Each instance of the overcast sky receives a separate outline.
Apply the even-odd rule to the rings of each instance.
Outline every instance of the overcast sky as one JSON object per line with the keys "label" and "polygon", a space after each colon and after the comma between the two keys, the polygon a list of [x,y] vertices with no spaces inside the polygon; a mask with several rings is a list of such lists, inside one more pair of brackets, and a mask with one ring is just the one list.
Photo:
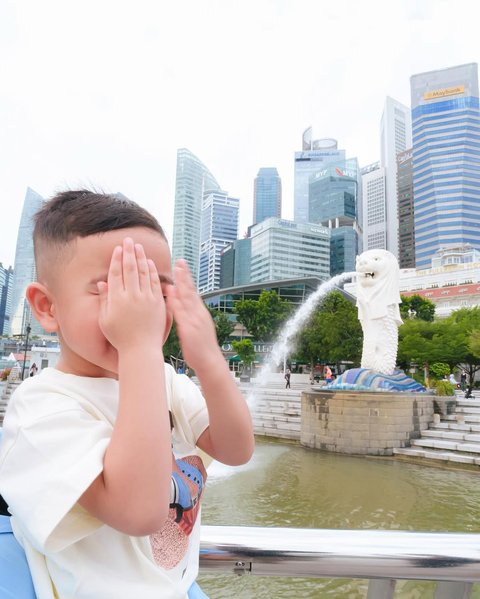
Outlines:
{"label": "overcast sky", "polygon": [[240,237],[252,220],[253,180],[260,167],[276,166],[283,182],[283,217],[293,217],[293,154],[300,149],[302,131],[312,124],[315,138],[335,137],[349,157],[358,156],[361,166],[379,159],[379,124],[386,95],[410,105],[409,78],[412,74],[480,60],[479,3],[475,0],[169,0],[0,0],[0,263],[13,266],[17,230],[27,185],[46,197],[63,188],[87,185],[123,193],[152,211],[172,238],[176,150],[186,146],[209,168],[224,190],[241,199]]}

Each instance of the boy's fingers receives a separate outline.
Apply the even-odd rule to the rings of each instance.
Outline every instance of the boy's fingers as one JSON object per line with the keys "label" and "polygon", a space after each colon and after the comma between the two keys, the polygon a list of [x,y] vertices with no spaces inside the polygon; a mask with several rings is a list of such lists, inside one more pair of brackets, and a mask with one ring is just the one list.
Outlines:
{"label": "boy's fingers", "polygon": [[155,296],[162,294],[162,290],[157,269],[153,260],[147,258],[147,264],[149,280],[149,284],[152,291]]}
{"label": "boy's fingers", "polygon": [[141,290],[147,290],[151,288],[151,282],[150,267],[146,257],[144,249],[141,244],[135,244],[134,249],[137,263],[138,277],[139,286]]}
{"label": "boy's fingers", "polygon": [[181,259],[176,262],[176,280],[180,285],[185,287],[196,292],[196,288],[186,260]]}
{"label": "boy's fingers", "polygon": [[107,278],[108,282],[108,290],[112,293],[116,293],[124,289],[123,277],[122,268],[122,255],[123,251],[121,246],[116,246],[113,251]]}
{"label": "boy's fingers", "polygon": [[123,257],[122,266],[124,289],[137,290],[140,288],[139,283],[139,277],[137,265],[137,260],[133,240],[128,237],[123,240]]}

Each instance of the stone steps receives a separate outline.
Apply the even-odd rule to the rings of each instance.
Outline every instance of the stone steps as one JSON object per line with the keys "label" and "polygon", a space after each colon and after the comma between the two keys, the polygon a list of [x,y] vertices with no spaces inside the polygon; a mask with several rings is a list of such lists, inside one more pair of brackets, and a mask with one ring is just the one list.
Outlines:
{"label": "stone steps", "polygon": [[471,414],[463,412],[458,412],[460,413],[450,414],[443,417],[444,420],[450,422],[457,422],[461,423],[465,422],[469,423],[480,424],[480,415],[476,414]]}
{"label": "stone steps", "polygon": [[468,465],[480,468],[480,399],[477,392],[475,399],[467,399],[457,394],[457,402],[453,413],[441,417],[441,421],[430,425],[429,429],[421,431],[421,437],[411,441],[411,446],[406,448],[399,448],[394,450],[394,455],[401,459],[409,459],[429,462],[433,464]]}
{"label": "stone steps", "polygon": [[301,389],[283,389],[278,385],[270,387],[254,387],[249,385],[240,387],[246,398],[254,391],[254,399],[250,403],[254,434],[262,436],[269,436],[298,441],[300,437],[301,421]]}
{"label": "stone steps", "polygon": [[480,458],[472,454],[465,454],[455,451],[436,451],[431,449],[411,448],[399,448],[394,450],[394,455],[400,458],[405,457],[409,459],[415,458],[427,461],[431,460],[442,463],[461,464],[468,464],[474,466],[480,466]]}
{"label": "stone steps", "polygon": [[433,429],[429,429],[421,432],[422,438],[430,438],[450,440],[455,441],[459,441],[476,442],[480,443],[480,433],[471,433],[464,431],[460,430],[454,431],[446,431]]}
{"label": "stone steps", "polygon": [[466,453],[471,453],[480,454],[480,443],[471,442],[471,443],[459,441],[442,439],[443,438],[424,438],[422,433],[422,438],[418,439],[413,439],[411,442],[411,446],[415,448],[419,447],[426,448],[441,449]]}
{"label": "stone steps", "polygon": [[445,421],[447,422],[441,422],[431,426],[429,430],[440,430],[438,431],[444,430],[461,431],[472,432],[472,433],[476,432],[480,432],[480,424],[472,424],[455,422],[451,422]]}

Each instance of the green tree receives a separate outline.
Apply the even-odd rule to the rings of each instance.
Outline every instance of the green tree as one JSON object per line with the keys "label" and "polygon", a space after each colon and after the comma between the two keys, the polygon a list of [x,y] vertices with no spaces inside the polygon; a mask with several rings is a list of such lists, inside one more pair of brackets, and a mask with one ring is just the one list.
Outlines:
{"label": "green tree", "polygon": [[430,370],[437,379],[441,379],[448,376],[450,373],[450,367],[447,363],[441,362],[435,362],[430,366]]}
{"label": "green tree", "polygon": [[399,330],[399,344],[397,362],[404,368],[408,367],[412,361],[421,365],[441,362],[447,363],[451,370],[458,367],[466,369],[470,387],[472,386],[475,373],[480,370],[480,357],[473,352],[471,346],[472,333],[480,328],[480,308],[463,308],[452,313],[447,319],[430,322],[423,321],[416,319],[406,320]]}
{"label": "green tree", "polygon": [[241,340],[232,342],[232,346],[239,356],[241,361],[248,371],[256,356],[253,343],[250,339],[243,339]]}
{"label": "green tree", "polygon": [[363,337],[356,307],[339,292],[335,291],[327,295],[315,310],[309,320],[296,337],[295,359],[309,362],[313,366],[315,362],[335,364],[339,367],[340,362],[347,361],[352,362],[356,365],[360,364]]}
{"label": "green tree", "polygon": [[431,301],[417,294],[408,297],[401,295],[400,313],[403,320],[409,319],[413,311],[414,313],[414,317],[425,321],[433,321],[435,314],[435,304]]}
{"label": "green tree", "polygon": [[473,356],[480,359],[480,329],[473,329],[469,337],[468,343],[468,347]]}
{"label": "green tree", "polygon": [[169,335],[163,347],[163,353],[165,360],[169,361],[176,369],[179,361],[183,360],[181,348],[180,343],[178,336],[175,322],[173,322]]}
{"label": "green tree", "polygon": [[276,291],[272,290],[263,290],[260,295],[258,300],[241,300],[235,303],[234,310],[237,315],[237,320],[243,325],[256,341],[269,341],[275,338],[280,328],[285,322],[292,311],[293,307],[291,303],[279,297]]}
{"label": "green tree", "polygon": [[219,346],[221,347],[228,339],[233,331],[235,327],[234,323],[231,321],[225,313],[211,307],[207,307],[211,315],[215,325],[217,340]]}

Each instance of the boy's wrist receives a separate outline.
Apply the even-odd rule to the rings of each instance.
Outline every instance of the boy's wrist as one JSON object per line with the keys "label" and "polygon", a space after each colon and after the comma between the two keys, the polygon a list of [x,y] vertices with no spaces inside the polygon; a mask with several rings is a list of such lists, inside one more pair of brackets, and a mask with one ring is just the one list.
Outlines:
{"label": "boy's wrist", "polygon": [[212,351],[207,354],[203,354],[202,357],[201,363],[195,366],[192,365],[195,371],[196,375],[200,378],[205,375],[208,375],[218,371],[226,368],[228,371],[228,366],[226,361],[223,356],[223,355],[218,347],[216,351]]}
{"label": "boy's wrist", "polygon": [[122,360],[141,359],[143,362],[153,360],[158,363],[159,360],[164,361],[163,351],[162,347],[152,346],[145,344],[134,344],[136,343],[121,348],[117,348],[119,362]]}

